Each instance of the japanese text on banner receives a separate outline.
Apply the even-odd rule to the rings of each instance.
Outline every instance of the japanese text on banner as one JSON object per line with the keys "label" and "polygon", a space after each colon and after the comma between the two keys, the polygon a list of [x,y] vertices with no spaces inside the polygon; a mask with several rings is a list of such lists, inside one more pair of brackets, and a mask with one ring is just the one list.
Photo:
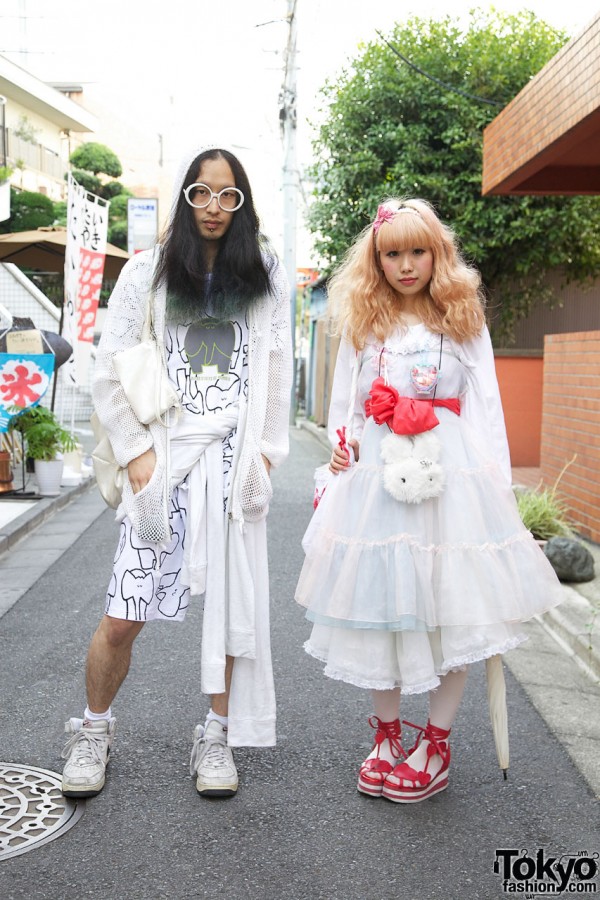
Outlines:
{"label": "japanese text on banner", "polygon": [[73,346],[73,355],[65,367],[65,374],[72,383],[81,385],[86,383],[95,323],[102,281],[106,249],[108,221],[108,202],[86,191],[69,174],[67,229],[67,243],[65,261],[65,301],[63,335]]}

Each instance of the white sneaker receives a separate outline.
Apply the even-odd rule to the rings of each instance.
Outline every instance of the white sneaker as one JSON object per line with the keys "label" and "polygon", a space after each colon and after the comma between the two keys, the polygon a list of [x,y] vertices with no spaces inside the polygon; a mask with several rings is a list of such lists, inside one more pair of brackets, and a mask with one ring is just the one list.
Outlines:
{"label": "white sneaker", "polygon": [[231,749],[227,745],[227,729],[216,720],[211,720],[205,729],[202,725],[197,725],[194,731],[194,742],[190,762],[190,774],[197,776],[196,789],[203,796],[230,796],[236,794],[238,787],[238,776]]}
{"label": "white sneaker", "polygon": [[111,745],[115,735],[116,718],[84,723],[82,719],[72,718],[65,725],[65,732],[71,735],[64,748],[62,755],[67,761],[64,767],[62,782],[62,793],[69,797],[90,797],[100,793],[105,783],[105,772]]}

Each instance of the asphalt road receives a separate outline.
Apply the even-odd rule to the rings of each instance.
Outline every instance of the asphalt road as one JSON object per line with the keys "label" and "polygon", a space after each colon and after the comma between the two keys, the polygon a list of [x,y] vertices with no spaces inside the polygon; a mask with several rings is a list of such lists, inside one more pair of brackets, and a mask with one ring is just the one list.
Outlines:
{"label": "asphalt road", "polygon": [[[449,790],[413,808],[364,797],[356,792],[357,769],[371,745],[369,693],[323,678],[319,664],[301,650],[310,629],[292,596],[302,557],[300,541],[311,512],[311,472],[324,458],[324,450],[308,432],[293,430],[291,461],[274,473],[275,495],[269,520],[273,648],[278,704],[278,747],[235,751],[241,782],[236,798],[207,801],[198,797],[187,769],[193,729],[208,707],[198,691],[200,608],[191,608],[185,624],[149,624],[137,642],[131,673],[114,707],[118,731],[106,789],[88,804],[79,824],[56,841],[0,863],[0,896],[6,900],[73,900],[87,896],[113,900],[180,900],[227,897],[231,900],[384,900],[492,900],[506,896],[500,875],[493,873],[497,850],[514,848],[520,858],[593,853],[598,850],[598,807],[589,788],[514,678],[507,672],[511,742],[511,770],[507,783],[499,775],[488,716],[483,665],[473,666],[453,735],[453,758]],[[101,611],[117,533],[111,511],[104,512],[0,621],[0,756],[2,760],[60,771],[63,721],[82,712],[86,648]],[[403,716],[412,721],[426,721],[426,697],[412,697],[403,704]]]}

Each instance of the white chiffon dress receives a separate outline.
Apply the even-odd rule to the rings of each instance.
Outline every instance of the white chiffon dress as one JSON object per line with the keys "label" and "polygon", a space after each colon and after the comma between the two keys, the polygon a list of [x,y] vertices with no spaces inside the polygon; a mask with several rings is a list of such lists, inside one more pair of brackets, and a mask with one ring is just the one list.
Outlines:
{"label": "white chiffon dress", "polygon": [[[343,339],[338,353],[329,420],[331,444],[337,443],[336,430],[345,425],[360,444],[359,462],[331,479],[304,535],[303,546],[306,556],[295,595],[313,626],[305,651],[325,663],[325,675],[365,688],[386,690],[399,686],[405,694],[434,690],[445,673],[511,649],[526,639],[520,624],[558,604],[562,598],[560,583],[547,559],[521,521],[512,488],[509,455],[490,339],[486,329],[476,338],[460,344],[433,334],[422,324],[400,330],[382,345],[373,338],[359,354]],[[459,398],[460,416],[447,407],[433,407],[439,423],[433,430],[440,440],[444,487],[440,496],[417,503],[400,502],[383,486],[380,443],[391,431],[364,413],[373,380],[382,376],[402,397]],[[425,373],[431,384],[429,393],[418,393],[415,372]]]}

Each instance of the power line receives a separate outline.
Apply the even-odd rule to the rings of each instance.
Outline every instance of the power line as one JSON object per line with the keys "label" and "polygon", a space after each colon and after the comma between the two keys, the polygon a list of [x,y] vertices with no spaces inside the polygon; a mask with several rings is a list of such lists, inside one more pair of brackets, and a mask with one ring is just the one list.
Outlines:
{"label": "power line", "polygon": [[499,101],[483,98],[462,90],[459,88],[444,82],[422,69],[407,58],[376,29],[376,32],[392,51],[396,55],[407,65],[421,75],[448,91],[456,93],[468,99],[474,100],[480,103],[503,108],[505,104]]}

